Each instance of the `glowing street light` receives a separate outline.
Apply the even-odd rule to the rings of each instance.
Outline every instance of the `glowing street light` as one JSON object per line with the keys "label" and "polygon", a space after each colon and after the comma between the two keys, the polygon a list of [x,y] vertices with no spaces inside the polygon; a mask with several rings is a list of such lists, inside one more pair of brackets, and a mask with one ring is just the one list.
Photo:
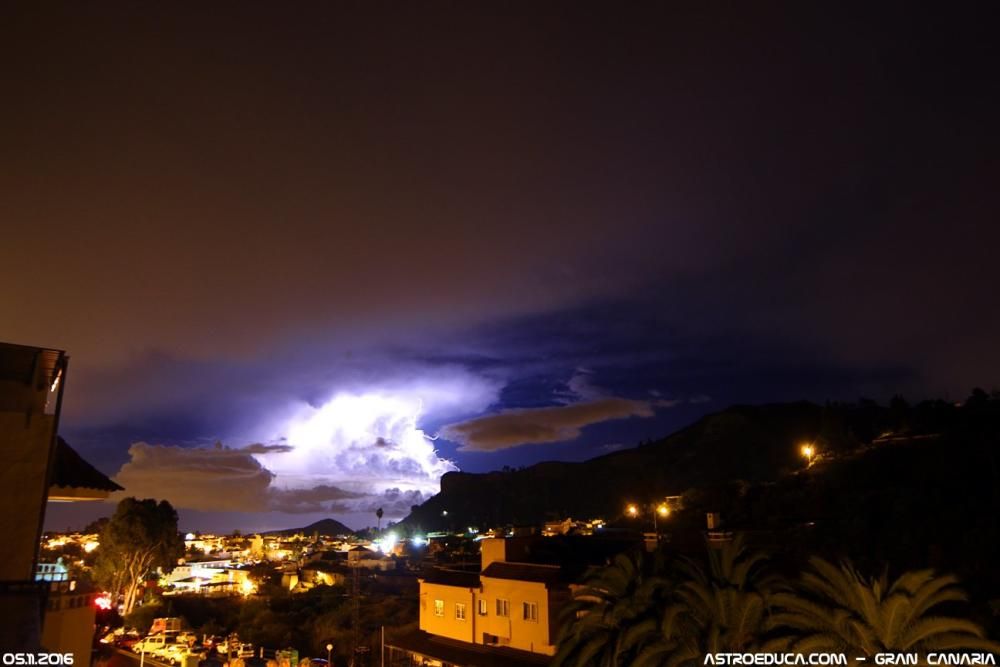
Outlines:
{"label": "glowing street light", "polygon": [[807,462],[807,467],[811,466],[815,452],[815,447],[810,443],[801,445],[801,452],[802,456],[806,458]]}
{"label": "glowing street light", "polygon": [[331,656],[333,647],[334,647],[332,642],[326,644],[326,648],[328,653],[328,658],[327,662],[328,666],[331,665]]}
{"label": "glowing street light", "polygon": [[[657,518],[665,519],[670,516],[671,511],[667,502],[662,502],[658,504],[650,504],[642,506],[643,512],[647,511],[651,512],[654,532],[658,543],[659,539],[659,528]],[[640,506],[634,503],[629,503],[626,508],[626,513],[629,517],[634,518],[638,517],[640,513]]]}

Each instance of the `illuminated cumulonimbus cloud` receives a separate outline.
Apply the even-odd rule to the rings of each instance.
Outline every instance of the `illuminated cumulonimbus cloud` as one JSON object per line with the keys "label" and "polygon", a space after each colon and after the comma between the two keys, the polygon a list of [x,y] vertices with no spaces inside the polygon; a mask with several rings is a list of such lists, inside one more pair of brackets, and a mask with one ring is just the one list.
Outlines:
{"label": "illuminated cumulonimbus cloud", "polygon": [[316,404],[290,398],[279,389],[257,403],[262,409],[257,417],[248,417],[248,426],[224,435],[228,443],[258,443],[240,446],[218,442],[211,446],[133,443],[129,458],[116,477],[130,495],[165,498],[179,508],[206,511],[261,512],[330,515],[346,520],[349,525],[366,525],[376,508],[383,508],[386,521],[405,517],[412,507],[439,492],[441,475],[458,468],[436,451],[435,444],[422,429],[450,418],[480,413],[495,402],[503,382],[452,366],[430,367],[399,363],[363,374],[340,373],[339,386],[298,383],[306,392],[328,397]]}
{"label": "illuminated cumulonimbus cloud", "polygon": [[271,485],[276,489],[291,491],[329,485],[354,493],[361,499],[358,511],[365,502],[378,504],[383,497],[400,505],[413,504],[439,492],[441,475],[458,468],[451,462],[439,456],[433,443],[419,426],[423,402],[416,394],[376,391],[361,393],[340,393],[319,407],[303,406],[292,414],[287,425],[283,442],[289,446],[289,450],[254,454],[260,463],[275,475]]}

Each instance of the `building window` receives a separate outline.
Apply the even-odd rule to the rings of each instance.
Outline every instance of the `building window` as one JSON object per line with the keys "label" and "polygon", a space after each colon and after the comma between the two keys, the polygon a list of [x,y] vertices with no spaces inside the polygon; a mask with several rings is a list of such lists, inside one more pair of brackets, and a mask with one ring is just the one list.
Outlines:
{"label": "building window", "polygon": [[496,601],[496,615],[500,617],[509,617],[509,601],[504,599],[499,599],[499,597]]}
{"label": "building window", "polygon": [[538,607],[537,603],[531,602],[523,602],[523,620],[537,622],[538,620]]}
{"label": "building window", "polygon": [[435,599],[434,602],[434,612],[435,616],[442,617],[444,616],[444,600]]}
{"label": "building window", "polygon": [[479,607],[479,615],[486,616],[488,612],[488,604],[486,599],[480,599],[478,607]]}
{"label": "building window", "polygon": [[456,603],[455,608],[455,616],[457,620],[466,620],[466,605],[463,603]]}

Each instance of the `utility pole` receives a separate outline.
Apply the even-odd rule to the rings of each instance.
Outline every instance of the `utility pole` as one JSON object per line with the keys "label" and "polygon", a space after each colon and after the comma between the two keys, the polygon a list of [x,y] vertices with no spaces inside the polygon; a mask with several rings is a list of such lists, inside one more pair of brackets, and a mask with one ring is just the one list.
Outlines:
{"label": "utility pole", "polygon": [[352,657],[352,664],[357,664],[356,661],[358,653],[360,637],[360,562],[355,562],[353,566],[352,581],[352,595],[353,599],[352,614],[353,638],[353,645],[352,649],[354,654]]}

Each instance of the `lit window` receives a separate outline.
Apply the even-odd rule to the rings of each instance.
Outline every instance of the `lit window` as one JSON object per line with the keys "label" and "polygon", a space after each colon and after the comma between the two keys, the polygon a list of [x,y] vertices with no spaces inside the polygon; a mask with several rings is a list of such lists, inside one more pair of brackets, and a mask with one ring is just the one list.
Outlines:
{"label": "lit window", "polygon": [[434,602],[434,612],[435,616],[442,617],[444,616],[444,601],[437,599]]}
{"label": "lit window", "polygon": [[479,615],[484,616],[488,615],[488,605],[486,599],[479,599]]}
{"label": "lit window", "polygon": [[455,608],[455,616],[457,620],[466,620],[466,605],[463,603],[456,603]]}
{"label": "lit window", "polygon": [[496,615],[500,617],[509,617],[509,601],[504,599],[496,599]]}
{"label": "lit window", "polygon": [[537,603],[531,602],[523,602],[523,620],[537,622],[538,620],[538,608]]}

